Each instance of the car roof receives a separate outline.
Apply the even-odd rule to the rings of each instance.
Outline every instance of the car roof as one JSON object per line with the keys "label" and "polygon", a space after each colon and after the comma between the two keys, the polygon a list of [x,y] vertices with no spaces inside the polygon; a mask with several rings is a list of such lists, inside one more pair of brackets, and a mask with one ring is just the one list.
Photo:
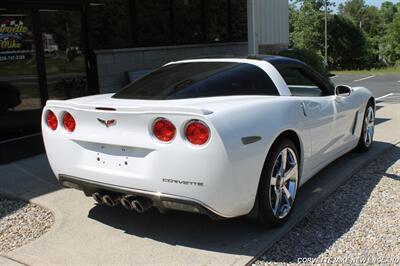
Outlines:
{"label": "car roof", "polygon": [[208,60],[206,59],[215,60],[221,59],[238,60],[251,60],[264,61],[269,63],[275,67],[275,68],[279,69],[287,67],[298,67],[303,69],[307,69],[313,72],[317,72],[307,64],[297,59],[292,58],[283,56],[275,55],[259,54],[254,55],[243,56],[231,55],[224,55],[208,56],[204,56],[196,57],[181,61],[177,61],[177,63],[184,61],[197,60]]}
{"label": "car roof", "polygon": [[249,59],[255,58],[254,59],[266,61],[274,65],[305,65],[305,63],[299,60],[292,58],[283,56],[273,55],[258,55],[254,56],[248,56]]}
{"label": "car roof", "polygon": [[302,65],[302,66],[306,65],[305,63],[299,60],[293,58],[282,56],[276,55],[258,54],[256,55],[241,56],[233,55],[223,55],[207,56],[193,57],[188,59],[188,60],[195,59],[245,59],[256,60],[265,61],[270,63],[275,66],[278,65]]}
{"label": "car roof", "polygon": [[257,54],[259,55],[238,56],[232,55],[228,55],[204,56],[198,57],[172,62],[170,64],[191,62],[222,61],[236,62],[239,63],[253,63],[257,65],[255,61],[263,61],[268,63],[274,67],[279,73],[282,69],[289,68],[293,68],[293,67],[301,69],[301,71],[309,73],[310,77],[315,83],[324,85],[322,86],[328,89],[326,90],[330,92],[334,89],[332,84],[328,80],[315,70],[311,67],[305,63],[301,61],[296,59],[283,56],[275,55],[269,55]]}

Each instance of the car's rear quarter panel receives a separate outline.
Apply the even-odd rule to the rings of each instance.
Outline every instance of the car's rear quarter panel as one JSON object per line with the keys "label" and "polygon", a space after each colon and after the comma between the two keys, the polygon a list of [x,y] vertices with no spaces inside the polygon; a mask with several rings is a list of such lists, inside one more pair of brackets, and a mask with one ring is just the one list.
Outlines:
{"label": "car's rear quarter panel", "polygon": [[[232,181],[236,186],[240,188],[237,194],[237,200],[243,202],[243,212],[250,211],[254,204],[261,172],[269,150],[273,143],[279,136],[279,135],[287,130],[295,132],[299,137],[301,149],[299,152],[302,159],[301,167],[306,164],[311,155],[311,149],[309,133],[307,130],[307,123],[301,109],[301,103],[298,99],[288,96],[278,96],[276,97],[260,97],[260,99],[237,106],[228,107],[216,113],[212,120],[223,141],[228,157],[232,174]],[[241,138],[248,136],[261,136],[262,140],[246,145],[242,143]]]}

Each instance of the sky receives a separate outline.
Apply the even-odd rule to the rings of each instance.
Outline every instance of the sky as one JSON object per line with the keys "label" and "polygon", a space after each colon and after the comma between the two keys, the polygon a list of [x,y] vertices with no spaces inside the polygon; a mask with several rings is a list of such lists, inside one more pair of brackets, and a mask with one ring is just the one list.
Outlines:
{"label": "sky", "polygon": [[[369,5],[373,5],[378,7],[384,2],[386,1],[384,0],[365,0],[366,4]],[[347,1],[345,0],[332,0],[336,3],[336,7],[337,6],[341,3],[343,3]],[[400,0],[388,0],[388,2],[391,2],[396,3],[400,2]]]}
{"label": "sky", "polygon": [[[365,0],[365,2],[367,5],[371,5],[379,7],[382,3],[388,1],[386,2],[399,3],[400,1],[400,0]],[[336,6],[332,8],[334,13],[336,13],[338,8],[339,4],[342,3],[346,2],[346,0],[332,0],[336,5]]]}
{"label": "sky", "polygon": [[[378,7],[384,2],[390,2],[395,3],[395,4],[400,2],[400,0],[364,0],[367,5],[372,5]],[[336,4],[336,6],[332,8],[334,13],[336,13],[339,5],[340,3],[344,3],[349,0],[330,0]],[[289,0],[289,2],[292,2],[292,0]]]}

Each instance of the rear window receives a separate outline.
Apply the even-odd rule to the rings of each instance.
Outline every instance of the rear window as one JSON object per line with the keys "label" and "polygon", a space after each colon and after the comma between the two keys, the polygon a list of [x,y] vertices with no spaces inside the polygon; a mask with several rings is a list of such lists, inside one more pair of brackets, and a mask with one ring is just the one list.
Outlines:
{"label": "rear window", "polygon": [[256,66],[247,63],[225,62],[193,62],[191,63],[184,63],[172,64],[161,68],[124,87],[121,91],[114,94],[113,98],[132,99],[150,99],[154,100],[175,99],[222,96],[245,95],[279,95],[278,91],[271,79],[263,70]]}

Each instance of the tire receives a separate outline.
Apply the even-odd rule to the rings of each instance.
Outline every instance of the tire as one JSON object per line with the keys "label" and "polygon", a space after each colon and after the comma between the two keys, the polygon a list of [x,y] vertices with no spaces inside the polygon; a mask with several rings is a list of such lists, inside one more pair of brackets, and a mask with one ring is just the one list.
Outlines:
{"label": "tire", "polygon": [[373,104],[370,102],[368,102],[365,111],[363,118],[363,122],[359,141],[356,150],[363,152],[365,152],[369,150],[372,145],[373,141],[374,128],[375,114],[375,110]]}
{"label": "tire", "polygon": [[[274,227],[284,224],[288,219],[294,207],[294,205],[298,188],[300,167],[299,166],[299,153],[294,143],[289,139],[284,138],[280,140],[272,146],[269,152],[264,165],[261,176],[258,191],[255,207],[257,222],[268,227]],[[282,168],[283,153],[286,153],[286,167],[285,171],[286,178],[281,177],[283,173]],[[289,198],[287,192],[291,193]],[[288,177],[287,181],[284,180]],[[285,186],[286,190],[282,187]],[[279,199],[279,193],[280,195],[280,202]]]}

